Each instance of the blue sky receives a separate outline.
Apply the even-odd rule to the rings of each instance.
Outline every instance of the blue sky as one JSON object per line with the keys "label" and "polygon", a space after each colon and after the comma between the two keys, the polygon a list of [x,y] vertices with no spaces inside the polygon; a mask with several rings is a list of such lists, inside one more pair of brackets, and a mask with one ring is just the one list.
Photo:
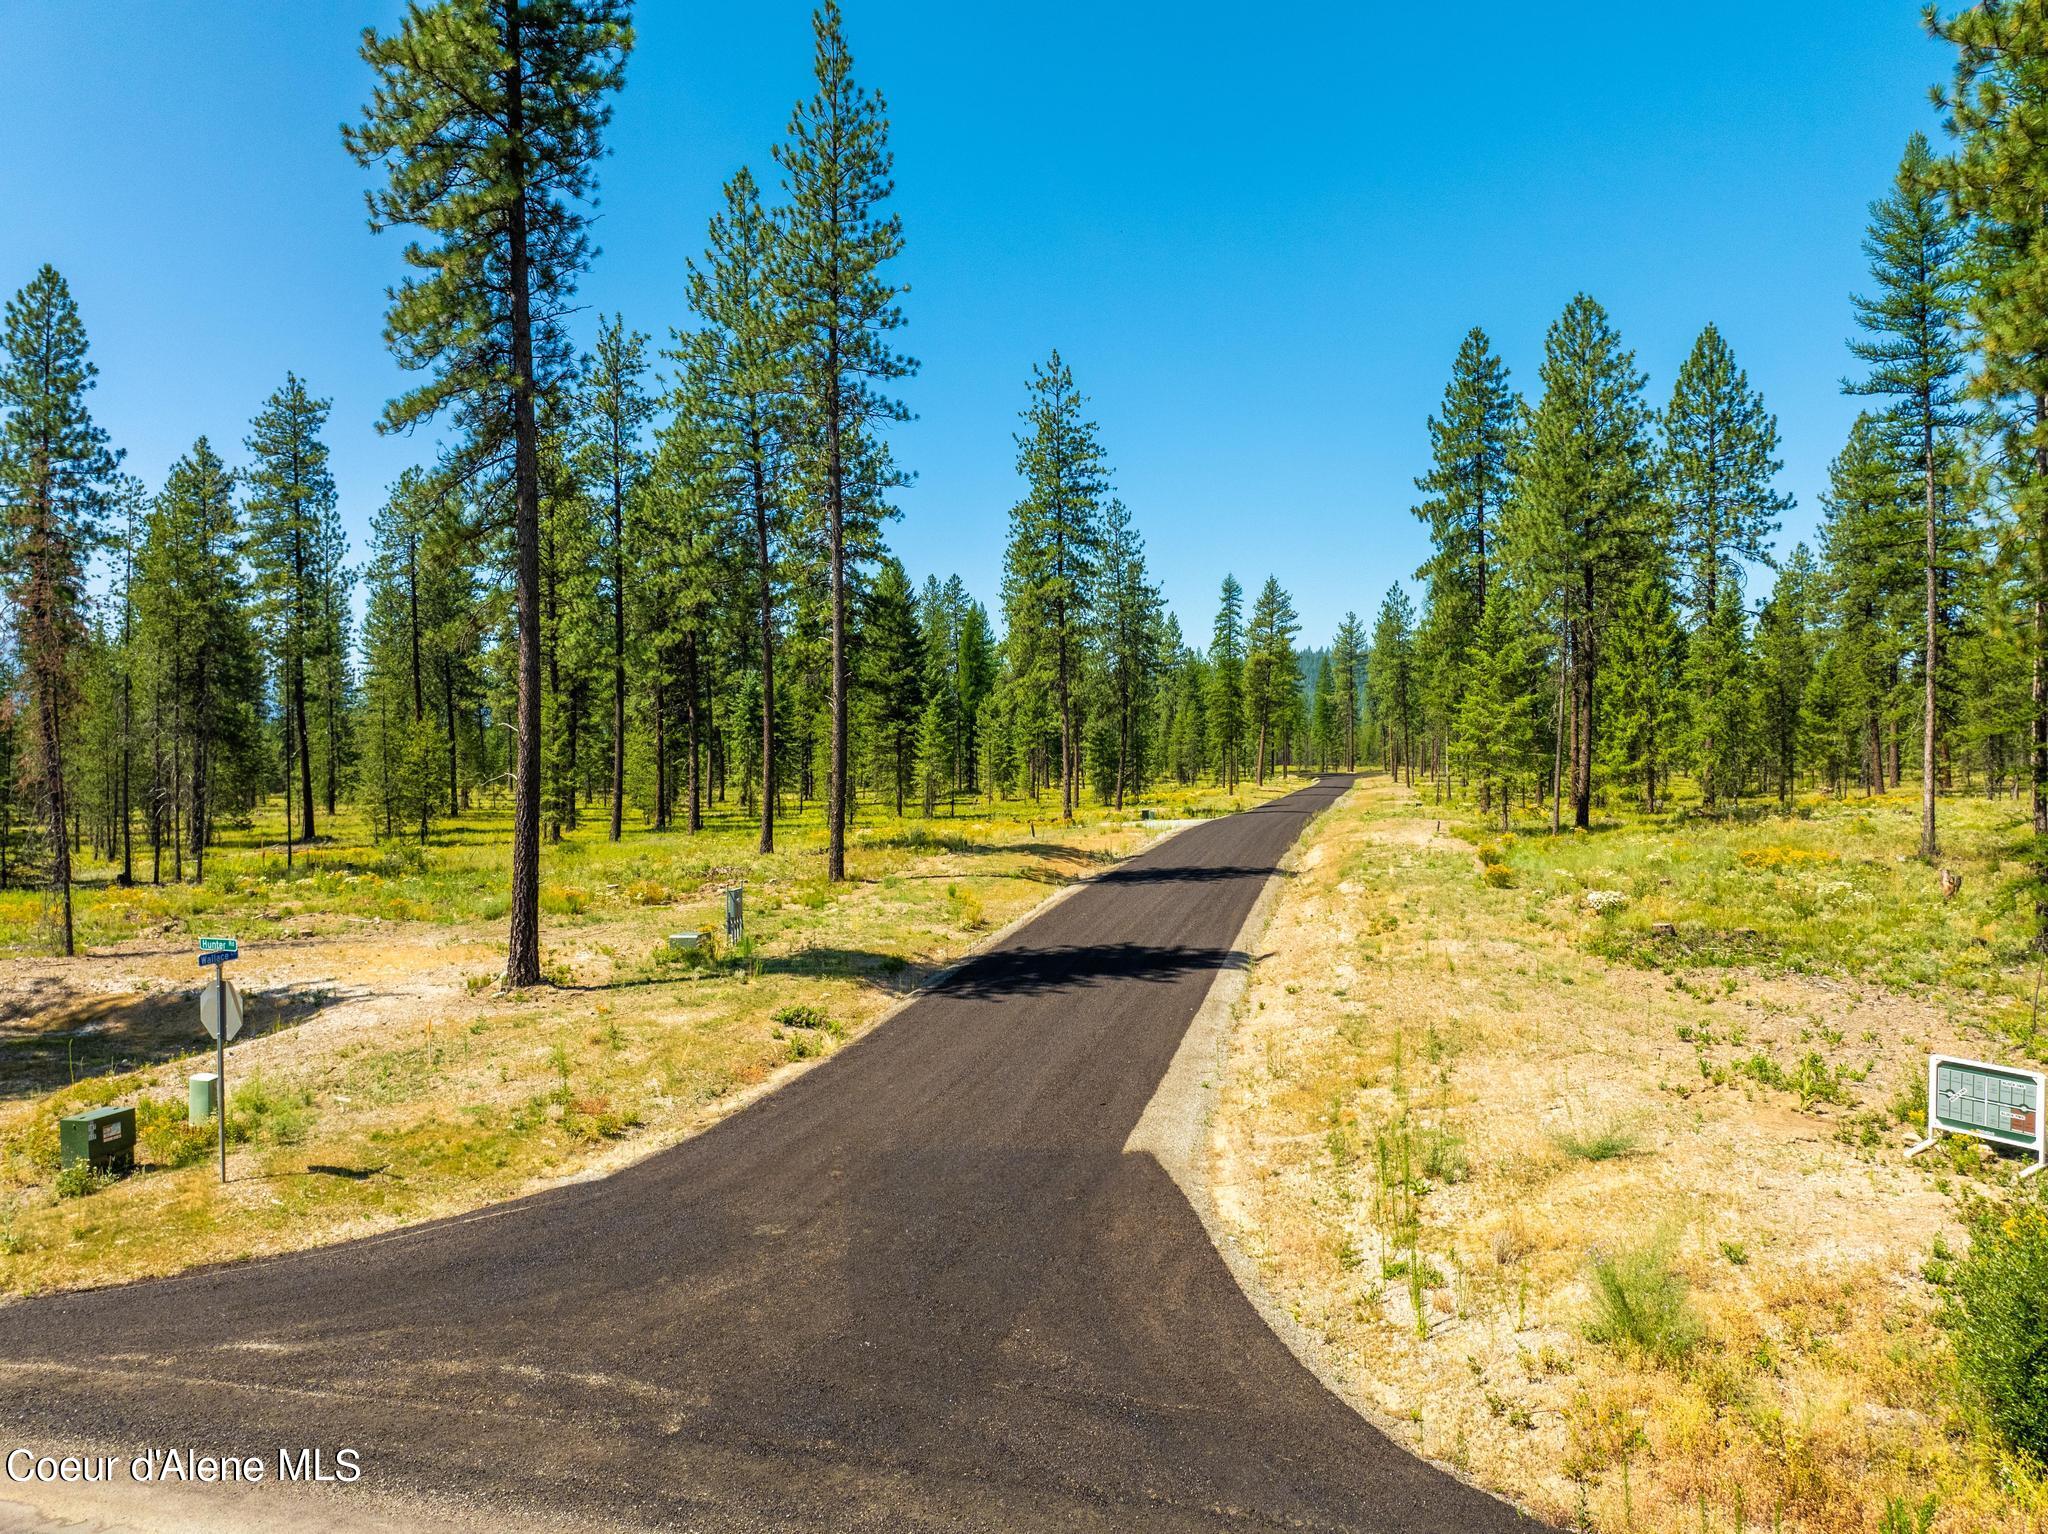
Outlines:
{"label": "blue sky", "polygon": [[[907,247],[907,347],[923,360],[898,456],[919,478],[890,537],[915,576],[955,571],[994,606],[1006,510],[1017,497],[1011,436],[1030,364],[1059,346],[1090,396],[1125,497],[1190,638],[1206,634],[1220,577],[1281,577],[1318,644],[1349,607],[1364,614],[1423,557],[1411,483],[1459,336],[1486,326],[1523,386],[1533,388],[1544,328],[1580,288],[1605,303],[1662,398],[1700,325],[1716,321],[1782,421],[1790,539],[1811,531],[1827,466],[1856,408],[1838,394],[1866,204],[1883,191],[1909,131],[1938,129],[1926,96],[1949,62],[1918,26],[1918,0],[1538,5],[1042,3],[1004,6],[845,0],[859,74],[889,97]],[[368,90],[354,38],[399,11],[386,0],[144,5],[138,0],[17,0],[8,7],[9,82],[0,109],[0,286],[11,292],[48,260],[73,283],[102,373],[94,409],[150,483],[202,432],[235,459],[250,415],[290,367],[336,401],[330,435],[349,528],[360,537],[386,483],[430,445],[375,434],[375,414],[402,382],[381,345],[382,289],[399,274],[399,237],[366,231],[359,172],[338,142]],[[613,309],[658,337],[683,320],[682,276],[727,174],[744,162],[771,179],[768,151],[809,79],[808,7],[800,0],[642,1],[637,48],[613,128],[584,330]]]}

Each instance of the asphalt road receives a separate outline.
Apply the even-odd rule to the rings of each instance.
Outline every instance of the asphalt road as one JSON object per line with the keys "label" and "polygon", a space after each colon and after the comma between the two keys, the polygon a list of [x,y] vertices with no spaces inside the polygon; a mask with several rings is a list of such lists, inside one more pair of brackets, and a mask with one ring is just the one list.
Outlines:
{"label": "asphalt road", "polygon": [[539,1511],[572,1526],[721,1530],[1358,1530],[1478,1534],[1538,1527],[1394,1446],[1323,1388],[1263,1323],[1231,1279],[1185,1197],[1152,1156],[1123,1149],[1205,995],[1277,860],[1349,780],[1334,777],[1254,810],[1188,830],[1060,902],[858,1043],[708,1132],[612,1177],[390,1236],[167,1280],[0,1308],[0,1436],[267,1454],[284,1447],[354,1448],[366,1488],[452,1496],[484,1510]]}

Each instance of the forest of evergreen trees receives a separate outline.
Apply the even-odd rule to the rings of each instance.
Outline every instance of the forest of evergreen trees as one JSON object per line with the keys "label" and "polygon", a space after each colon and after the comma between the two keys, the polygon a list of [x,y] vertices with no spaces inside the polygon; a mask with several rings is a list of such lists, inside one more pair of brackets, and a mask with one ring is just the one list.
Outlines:
{"label": "forest of evergreen trees", "polygon": [[[387,407],[385,429],[440,422],[446,445],[391,485],[363,550],[349,547],[328,462],[329,402],[291,373],[240,430],[213,422],[154,488],[130,479],[89,408],[95,374],[80,313],[60,273],[46,266],[9,302],[0,352],[12,626],[0,747],[0,885],[48,884],[69,952],[72,866],[88,853],[124,881],[201,880],[217,831],[281,803],[286,856],[349,807],[387,838],[429,840],[438,823],[513,809],[515,971],[521,937],[520,887],[544,843],[587,823],[696,831],[714,802],[755,816],[770,851],[778,818],[823,805],[838,876],[847,813],[950,814],[977,800],[1048,799],[1070,815],[1082,792],[1116,805],[1158,779],[1255,779],[1356,748],[1357,714],[1300,685],[1289,597],[1269,579],[1247,613],[1231,581],[1208,649],[1190,647],[1166,612],[1079,387],[1056,352],[1024,382],[1000,621],[950,578],[915,583],[882,539],[901,485],[888,430],[908,417],[890,387],[917,367],[893,345],[904,317],[889,266],[901,247],[882,98],[856,83],[837,5],[816,14],[815,86],[772,151],[781,197],[739,169],[674,300],[679,323],[660,342],[613,315],[580,354],[565,323],[587,247],[587,194],[632,35],[622,3],[442,0],[363,44],[377,92],[346,147],[389,179],[370,196],[372,225],[416,232],[387,320],[394,356],[424,381]],[[1332,661],[1343,698],[1359,698],[1361,647]]]}
{"label": "forest of evergreen trees", "polygon": [[1160,780],[1236,782],[1369,760],[1496,814],[1587,826],[1597,804],[1728,806],[1756,796],[1924,787],[1923,851],[1937,852],[1939,792],[2032,793],[2035,830],[2048,837],[2048,283],[2048,142],[2028,127],[2048,106],[2048,5],[1978,8],[1936,28],[1958,46],[1946,157],[1916,135],[1871,217],[1848,391],[1870,399],[1833,464],[1818,544],[1779,555],[1778,429],[1717,328],[1707,324],[1661,402],[1597,302],[1579,295],[1551,327],[1530,396],[1475,328],[1458,349],[1418,488],[1433,547],[1415,607],[1403,586],[1308,653],[1287,591],[1224,580],[1212,633],[1186,636],[1166,609],[1081,388],[1056,350],[1023,381],[1000,613],[985,611],[957,578],[913,580],[883,538],[904,473],[901,247],[883,98],[857,81],[836,2],[816,12],[814,86],[771,151],[772,187],[738,169],[656,335],[604,316],[586,353],[569,331],[604,132],[633,38],[624,0],[432,0],[362,46],[375,88],[344,146],[372,176],[370,223],[408,235],[385,335],[415,384],[379,423],[441,443],[392,485],[360,550],[343,533],[318,384],[289,372],[244,423],[212,422],[155,487],[136,482],[91,414],[87,331],[62,275],[45,266],[8,302],[0,345],[0,457],[11,625],[0,732],[0,884],[47,884],[68,953],[73,862],[89,853],[122,881],[201,879],[217,831],[281,802],[287,852],[353,806],[388,838],[426,840],[442,822],[512,810],[511,983],[538,979],[536,872],[544,844],[583,824],[699,830],[710,804],[740,807],[771,850],[779,818],[817,806],[828,826],[826,873],[842,878],[848,816],[953,813],[976,801],[1122,802]]}

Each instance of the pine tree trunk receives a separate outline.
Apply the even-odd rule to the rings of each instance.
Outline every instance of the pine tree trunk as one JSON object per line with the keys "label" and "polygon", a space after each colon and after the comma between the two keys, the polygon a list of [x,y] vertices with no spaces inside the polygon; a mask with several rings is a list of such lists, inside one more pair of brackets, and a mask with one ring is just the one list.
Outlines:
{"label": "pine tree trunk", "polygon": [[1923,410],[1923,438],[1925,481],[1925,622],[1922,815],[1921,856],[1931,861],[1938,855],[1935,775],[1938,638],[1937,627],[1937,507],[1935,453],[1931,401]]}
{"label": "pine tree trunk", "polygon": [[827,487],[830,576],[830,699],[831,721],[830,762],[827,790],[828,854],[827,881],[840,882],[846,878],[845,834],[848,791],[847,772],[848,723],[844,517],[845,500],[839,330],[836,318],[828,331],[827,364],[827,433],[829,438]]}
{"label": "pine tree trunk", "polygon": [[773,588],[767,490],[760,457],[762,449],[757,437],[753,447],[754,454],[752,470],[757,562],[760,576],[759,605],[760,657],[762,684],[762,728],[761,751],[763,789],[761,822],[758,851],[765,855],[774,851],[774,815],[778,789],[775,758],[775,690],[773,624]]}
{"label": "pine tree trunk", "polygon": [[[299,784],[301,795],[300,837],[309,841],[315,836],[315,811],[303,655],[294,653],[292,665],[293,721],[288,727],[295,730],[299,762]],[[288,782],[287,793],[292,790]]]}
{"label": "pine tree trunk", "polygon": [[623,534],[624,487],[615,467],[613,479],[613,540],[614,562],[613,595],[612,762],[608,840],[618,842],[622,836],[626,741],[626,679],[625,660],[626,628],[624,587],[625,573]]}
{"label": "pine tree trunk", "polygon": [[[539,917],[541,689],[539,614],[539,474],[528,247],[528,188],[521,183],[510,202],[508,275],[511,303],[511,356],[514,423],[514,521],[518,723],[515,746],[513,835],[506,985],[515,988],[537,985],[542,980],[538,935]],[[514,0],[506,8],[505,33],[508,67],[505,73],[508,137],[517,144],[524,133],[524,76],[519,4]],[[512,175],[523,178],[527,168],[515,164]]]}

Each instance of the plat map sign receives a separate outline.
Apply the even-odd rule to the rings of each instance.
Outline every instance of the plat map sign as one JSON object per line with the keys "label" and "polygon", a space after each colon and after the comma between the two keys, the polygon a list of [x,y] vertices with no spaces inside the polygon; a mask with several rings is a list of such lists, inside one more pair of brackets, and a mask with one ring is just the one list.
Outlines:
{"label": "plat map sign", "polygon": [[2024,1179],[2040,1171],[2048,1158],[2048,1078],[2041,1073],[1951,1055],[1931,1054],[1928,1066],[1928,1118],[1925,1138],[1907,1151],[1909,1158],[1932,1146],[1943,1132],[1963,1134],[2033,1154],[2034,1164],[2020,1174]]}

